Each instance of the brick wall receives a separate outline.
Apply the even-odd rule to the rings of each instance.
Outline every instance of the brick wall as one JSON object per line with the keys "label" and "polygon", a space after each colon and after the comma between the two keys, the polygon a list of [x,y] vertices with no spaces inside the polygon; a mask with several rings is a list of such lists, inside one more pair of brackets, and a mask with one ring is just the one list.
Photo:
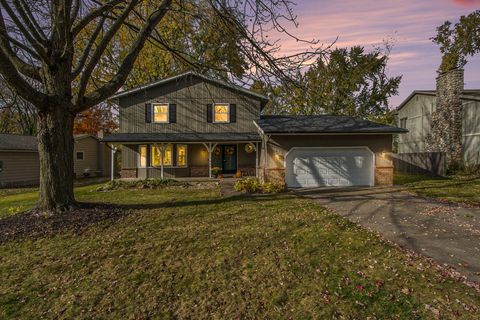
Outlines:
{"label": "brick wall", "polygon": [[121,179],[122,178],[136,178],[137,176],[137,170],[135,168],[131,169],[127,168],[123,168],[120,172]]}

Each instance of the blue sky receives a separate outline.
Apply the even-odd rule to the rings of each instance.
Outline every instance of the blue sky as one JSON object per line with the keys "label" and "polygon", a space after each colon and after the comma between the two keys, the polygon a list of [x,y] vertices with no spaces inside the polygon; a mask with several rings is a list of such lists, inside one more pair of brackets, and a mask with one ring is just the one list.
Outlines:
{"label": "blue sky", "polygon": [[[383,39],[390,37],[395,39],[388,72],[392,75],[403,75],[399,96],[393,97],[391,101],[391,107],[397,106],[415,89],[434,89],[436,72],[440,62],[440,54],[437,46],[428,40],[435,35],[435,28],[447,20],[458,22],[459,17],[480,8],[480,0],[337,0],[333,1],[321,0],[296,0],[295,12],[298,17],[299,27],[293,33],[303,39],[316,39],[326,44],[330,43],[339,37],[336,46],[345,47],[356,45],[361,45],[369,49],[382,43]],[[480,88],[480,54],[470,59],[465,69],[465,76],[466,88]],[[282,45],[282,52],[291,53],[302,48],[297,41],[285,40]]]}

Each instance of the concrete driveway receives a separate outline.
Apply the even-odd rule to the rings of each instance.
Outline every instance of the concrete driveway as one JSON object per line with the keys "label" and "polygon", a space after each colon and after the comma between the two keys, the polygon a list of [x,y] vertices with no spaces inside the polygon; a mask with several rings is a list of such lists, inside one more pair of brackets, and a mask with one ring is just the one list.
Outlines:
{"label": "concrete driveway", "polygon": [[466,276],[468,280],[480,281],[480,209],[445,203],[412,195],[397,187],[377,187],[373,188],[329,188],[301,189],[294,191],[299,195],[308,197],[331,209],[344,217],[369,229],[380,233],[385,238],[405,247],[432,258],[440,263],[450,265]]}

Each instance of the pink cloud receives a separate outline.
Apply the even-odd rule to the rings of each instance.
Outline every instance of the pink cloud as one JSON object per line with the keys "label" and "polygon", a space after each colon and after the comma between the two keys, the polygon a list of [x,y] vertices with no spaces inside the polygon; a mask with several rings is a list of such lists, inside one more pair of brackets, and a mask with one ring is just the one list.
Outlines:
{"label": "pink cloud", "polygon": [[454,4],[465,7],[471,7],[480,6],[480,0],[452,0]]}

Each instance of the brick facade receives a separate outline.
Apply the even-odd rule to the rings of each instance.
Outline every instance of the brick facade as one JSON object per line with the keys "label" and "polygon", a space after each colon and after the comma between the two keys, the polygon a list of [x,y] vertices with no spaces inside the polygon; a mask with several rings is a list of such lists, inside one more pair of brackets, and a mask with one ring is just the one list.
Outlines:
{"label": "brick facade", "polygon": [[122,171],[121,169],[120,174],[121,178],[137,178],[137,169],[133,168],[122,168]]}
{"label": "brick facade", "polygon": [[375,170],[375,186],[389,186],[393,185],[393,178],[394,170],[393,166],[386,166],[384,167],[376,167]]}

